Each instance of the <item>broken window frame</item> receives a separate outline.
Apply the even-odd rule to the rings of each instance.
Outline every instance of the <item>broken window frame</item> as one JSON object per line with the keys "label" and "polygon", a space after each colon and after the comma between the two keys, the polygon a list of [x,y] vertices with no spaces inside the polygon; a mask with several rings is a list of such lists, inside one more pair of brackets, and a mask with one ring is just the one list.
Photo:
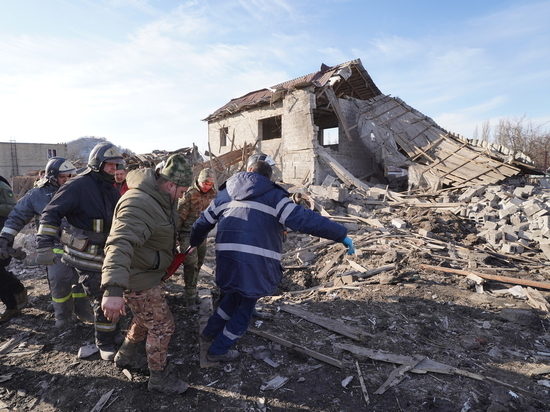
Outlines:
{"label": "broken window frame", "polygon": [[260,139],[258,140],[264,141],[278,139],[282,138],[282,116],[278,115],[258,120],[258,131]]}
{"label": "broken window frame", "polygon": [[229,128],[227,127],[221,127],[219,130],[220,143],[220,147],[224,147],[227,146],[227,142],[229,133]]}

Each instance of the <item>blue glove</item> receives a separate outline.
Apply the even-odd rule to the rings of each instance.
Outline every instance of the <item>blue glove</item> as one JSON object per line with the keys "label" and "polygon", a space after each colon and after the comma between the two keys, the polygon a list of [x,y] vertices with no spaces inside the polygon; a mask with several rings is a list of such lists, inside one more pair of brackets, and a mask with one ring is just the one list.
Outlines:
{"label": "blue glove", "polygon": [[352,239],[348,237],[346,237],[342,242],[348,249],[347,255],[351,255],[355,253],[355,250]]}

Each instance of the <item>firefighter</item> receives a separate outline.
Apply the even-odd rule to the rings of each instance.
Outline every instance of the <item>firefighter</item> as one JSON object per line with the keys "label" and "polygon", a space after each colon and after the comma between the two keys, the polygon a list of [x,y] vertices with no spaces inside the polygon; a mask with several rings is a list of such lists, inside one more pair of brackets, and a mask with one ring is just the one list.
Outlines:
{"label": "firefighter", "polygon": [[[37,227],[41,213],[60,187],[76,174],[76,170],[73,164],[64,158],[60,157],[53,157],[48,162],[45,169],[45,176],[37,182],[36,187],[27,192],[10,213],[0,233],[0,258],[5,258],[9,255],[8,250],[8,245],[12,244],[16,235],[34,218]],[[82,285],[78,283],[78,275],[74,269],[66,265],[59,258],[54,265],[47,267],[47,276],[56,320],[55,327],[62,327],[72,323],[74,313],[83,322],[93,322],[93,314],[91,310],[90,301],[83,289]],[[62,254],[60,242],[55,241],[55,253]]]}
{"label": "firefighter", "polygon": [[103,142],[96,145],[90,153],[86,170],[61,187],[44,210],[41,216],[37,239],[37,264],[53,265],[56,259],[55,242],[64,217],[68,224],[62,231],[60,238],[63,248],[62,261],[76,270],[87,294],[91,297],[94,313],[95,341],[102,359],[112,361],[116,353],[116,342],[121,342],[123,338],[118,323],[107,321],[100,307],[102,292],[100,285],[105,243],[112,224],[115,205],[120,197],[119,191],[113,186],[115,170],[125,166],[122,154],[118,148],[109,142]]}

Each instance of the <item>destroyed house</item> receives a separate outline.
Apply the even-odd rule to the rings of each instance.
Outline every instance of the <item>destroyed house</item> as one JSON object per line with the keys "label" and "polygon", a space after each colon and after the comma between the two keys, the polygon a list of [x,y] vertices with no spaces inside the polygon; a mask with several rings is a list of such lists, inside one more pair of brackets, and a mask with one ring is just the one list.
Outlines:
{"label": "destroyed house", "polygon": [[331,165],[321,153],[328,153],[330,159],[358,179],[366,182],[388,184],[390,178],[399,169],[406,169],[414,184],[436,188],[442,185],[456,186],[461,185],[494,184],[508,177],[523,173],[537,173],[531,160],[520,153],[513,153],[501,145],[469,140],[448,132],[436,124],[433,120],[414,109],[398,98],[383,94],[377,87],[359,59],[330,67],[323,64],[319,71],[235,98],[207,117],[209,146],[212,154],[218,156],[252,145],[255,150],[268,154],[276,160],[275,177],[279,180],[294,185],[320,184],[328,174],[332,174]]}

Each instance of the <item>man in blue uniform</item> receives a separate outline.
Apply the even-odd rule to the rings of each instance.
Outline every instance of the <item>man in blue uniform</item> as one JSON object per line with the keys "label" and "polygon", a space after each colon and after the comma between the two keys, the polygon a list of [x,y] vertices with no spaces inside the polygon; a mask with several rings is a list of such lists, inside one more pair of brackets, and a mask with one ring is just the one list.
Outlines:
{"label": "man in blue uniform", "polygon": [[216,283],[220,290],[222,298],[215,312],[210,318],[201,335],[204,340],[213,340],[206,357],[211,361],[229,361],[238,358],[238,351],[230,349],[247,330],[257,300],[274,292],[282,277],[281,259],[284,227],[340,242],[347,246],[349,255],[354,253],[353,243],[347,235],[347,228],[293,202],[285,189],[271,181],[272,169],[269,163],[260,159],[262,155],[253,155],[257,156],[249,162],[248,171],[235,174],[222,185],[217,196],[194,224],[190,236],[190,246],[195,247],[201,244],[209,232],[217,223],[216,246]]}

